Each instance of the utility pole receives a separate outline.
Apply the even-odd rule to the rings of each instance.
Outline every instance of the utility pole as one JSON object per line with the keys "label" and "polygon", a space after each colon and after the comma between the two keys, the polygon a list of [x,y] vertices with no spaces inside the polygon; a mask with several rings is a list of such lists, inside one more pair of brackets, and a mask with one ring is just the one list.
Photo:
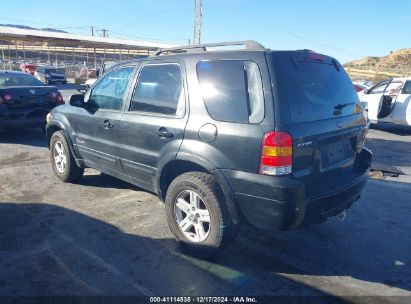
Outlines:
{"label": "utility pole", "polygon": [[195,1],[194,4],[195,8],[194,13],[194,36],[193,43],[194,45],[199,44],[201,43],[201,39],[202,21],[202,0],[193,0]]}
{"label": "utility pole", "polygon": [[106,36],[106,32],[108,32],[108,30],[106,29],[101,29],[102,33],[102,37],[108,37],[108,33]]}
{"label": "utility pole", "polygon": [[94,26],[91,26],[91,35],[94,36]]}

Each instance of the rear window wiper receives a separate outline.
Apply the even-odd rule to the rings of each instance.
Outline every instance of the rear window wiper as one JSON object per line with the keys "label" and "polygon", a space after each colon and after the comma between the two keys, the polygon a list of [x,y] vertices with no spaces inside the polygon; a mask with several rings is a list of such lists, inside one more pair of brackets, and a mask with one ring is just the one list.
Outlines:
{"label": "rear window wiper", "polygon": [[342,110],[344,108],[348,106],[353,105],[356,103],[354,102],[350,103],[340,104],[337,104],[335,107],[334,105],[334,109],[338,110]]}

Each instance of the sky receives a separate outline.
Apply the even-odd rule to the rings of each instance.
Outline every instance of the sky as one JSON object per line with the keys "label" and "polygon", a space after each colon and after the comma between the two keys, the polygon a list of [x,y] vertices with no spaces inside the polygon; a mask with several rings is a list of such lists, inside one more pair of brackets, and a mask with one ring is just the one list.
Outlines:
{"label": "sky", "polygon": [[[370,0],[271,0],[203,0],[202,43],[253,39],[272,49],[308,49],[335,57],[342,63],[368,56],[382,56],[398,49],[411,47],[411,1],[407,0],[384,1]],[[0,24],[20,24],[39,28],[52,27],[74,33],[90,35],[92,26],[107,29],[110,37],[133,39],[144,39],[181,45],[186,44],[193,39],[194,7],[194,0],[125,0],[109,1],[99,0],[67,1],[45,0],[27,1],[19,0],[0,0]]]}

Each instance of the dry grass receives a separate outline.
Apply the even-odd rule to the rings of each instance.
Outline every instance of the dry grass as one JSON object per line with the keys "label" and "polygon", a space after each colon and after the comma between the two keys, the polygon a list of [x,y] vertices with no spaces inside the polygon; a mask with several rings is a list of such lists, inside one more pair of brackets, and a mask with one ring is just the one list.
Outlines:
{"label": "dry grass", "polygon": [[386,56],[380,57],[373,57],[369,56],[364,58],[347,63],[343,66],[355,68],[371,70],[388,72],[406,74],[411,74],[411,47],[406,49],[402,49],[395,51],[390,54]]}

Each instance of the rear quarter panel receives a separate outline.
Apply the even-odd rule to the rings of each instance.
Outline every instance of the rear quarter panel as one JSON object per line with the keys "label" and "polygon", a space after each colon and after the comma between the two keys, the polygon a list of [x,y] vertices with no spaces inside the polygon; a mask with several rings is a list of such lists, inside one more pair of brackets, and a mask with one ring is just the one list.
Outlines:
{"label": "rear quarter panel", "polygon": [[[264,52],[219,52],[205,57],[200,55],[193,55],[187,56],[186,65],[187,79],[189,91],[190,109],[190,116],[186,127],[184,139],[176,159],[185,155],[195,155],[195,158],[201,158],[207,161],[213,167],[219,169],[233,169],[250,172],[257,173],[259,165],[262,140],[264,133],[274,128],[273,111],[272,104],[273,104],[270,79],[265,58]],[[258,64],[262,77],[263,83],[265,111],[264,120],[258,124],[248,124],[218,121],[211,118],[204,103],[197,77],[197,63],[202,60],[251,60]],[[211,124],[215,126],[216,130],[216,137],[211,143],[201,139],[199,135],[200,128],[207,124]]]}

